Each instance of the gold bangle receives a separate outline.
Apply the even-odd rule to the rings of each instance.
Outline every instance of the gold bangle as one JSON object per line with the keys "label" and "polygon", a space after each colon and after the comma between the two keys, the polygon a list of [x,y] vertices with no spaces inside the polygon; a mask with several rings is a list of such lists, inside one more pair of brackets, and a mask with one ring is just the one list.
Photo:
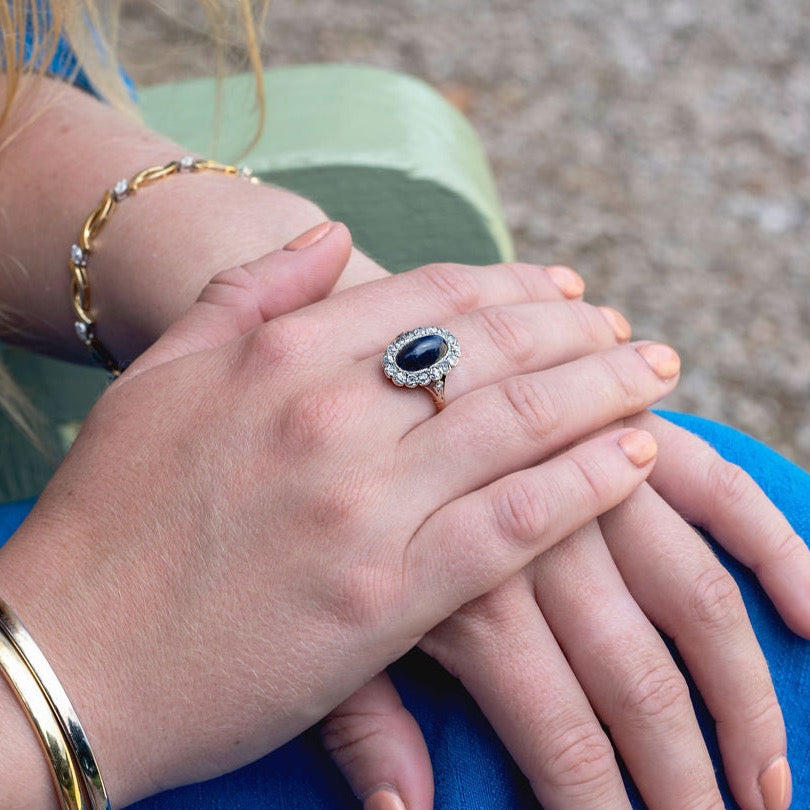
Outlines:
{"label": "gold bangle", "polygon": [[244,178],[253,183],[258,182],[247,167],[240,168],[208,160],[197,159],[192,156],[186,156],[162,166],[156,166],[145,169],[129,179],[124,178],[118,181],[112,189],[107,191],[97,207],[93,210],[84,222],[78,242],[71,246],[69,265],[71,274],[71,294],[75,321],[74,326],[77,336],[89,351],[94,361],[103,366],[114,379],[121,374],[125,366],[116,361],[113,355],[97,336],[96,314],[92,307],[90,282],[88,274],[88,259],[94,250],[94,241],[121,201],[135,194],[139,189],[176,174],[209,171]]}
{"label": "gold bangle", "polygon": [[[87,802],[82,798],[78,804],[62,804],[67,808],[90,808],[94,810],[110,810],[109,800],[97,764],[82,726],[65,691],[39,647],[8,605],[0,598],[0,638],[13,648],[17,662],[29,673],[30,679],[22,681],[23,691],[12,685],[28,712],[52,765],[54,774],[62,774],[63,770],[57,771],[56,765],[63,769],[63,757],[56,759],[49,753],[54,731],[49,725],[48,737],[39,729],[46,714],[56,723],[56,730],[62,747],[67,746],[73,780],[68,785],[78,784],[75,769],[78,768],[78,776],[84,789],[84,794],[79,791],[79,796],[86,796]],[[12,665],[12,671],[18,676],[21,669]],[[8,680],[9,670],[5,662],[3,668]],[[63,783],[57,779],[57,787]],[[6,663],[11,656],[5,655]]]}
{"label": "gold bangle", "polygon": [[18,653],[16,647],[4,632],[0,632],[0,670],[22,706],[48,761],[52,778],[62,810],[85,810],[86,806],[74,760],[63,735],[62,730],[47,700],[35,678]]}

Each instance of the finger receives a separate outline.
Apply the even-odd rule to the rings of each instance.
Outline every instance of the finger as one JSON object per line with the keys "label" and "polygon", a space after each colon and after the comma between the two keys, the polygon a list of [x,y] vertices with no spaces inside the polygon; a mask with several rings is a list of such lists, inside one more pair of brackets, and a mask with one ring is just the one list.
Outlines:
{"label": "finger", "polygon": [[504,477],[484,488],[452,501],[432,515],[409,542],[403,564],[404,593],[412,594],[414,618],[418,627],[432,626],[463,604],[497,586],[549,547],[622,500],[640,484],[651,467],[655,454],[655,445],[645,432],[614,431],[583,443],[539,466]]}
{"label": "finger", "polygon": [[433,775],[429,756],[423,736],[414,718],[403,705],[397,691],[384,671],[379,674],[329,714],[321,726],[321,736],[325,747],[357,796],[364,801],[364,810],[430,810],[433,806]]}
{"label": "finger", "polygon": [[[742,807],[760,807],[759,776],[773,763],[786,755],[786,731],[765,658],[753,633],[738,586],[700,537],[648,486],[640,488],[630,499],[600,519],[610,550],[628,586],[643,611],[664,632],[673,639],[717,725],[718,739],[730,787]],[[653,535],[656,542],[646,542]]]}
{"label": "finger", "polygon": [[[464,361],[454,368],[450,377],[451,393],[454,399],[467,392],[515,375],[530,373],[573,361],[581,357],[613,347],[623,340],[625,332],[606,316],[601,309],[579,301],[558,301],[486,307],[448,321],[445,326],[463,347]],[[417,409],[406,388],[395,395],[406,408],[414,425],[434,414],[434,406],[429,397],[419,397]],[[378,352],[373,359],[373,365],[380,361]]]}
{"label": "finger", "polygon": [[327,295],[344,269],[351,253],[351,236],[347,228],[339,223],[325,222],[298,237],[281,250],[271,252],[254,261],[219,273],[206,286],[195,303],[184,316],[174,323],[154,345],[129,367],[126,374],[129,379],[147,369],[184,355],[218,346],[241,336],[262,323],[323,298]]}
{"label": "finger", "polygon": [[[440,325],[455,317],[489,306],[565,300],[566,295],[547,271],[539,266],[515,263],[483,267],[448,264],[429,265],[377,281],[370,282],[336,294],[329,300],[328,329],[341,337],[341,350],[348,349],[358,359],[379,355],[388,343],[401,333],[421,326]],[[313,312],[315,322],[324,320],[316,308]]]}
{"label": "finger", "polygon": [[565,297],[570,300],[581,299],[585,290],[585,283],[582,277],[574,270],[568,266],[560,265],[548,265],[544,267],[546,272],[560,289]]}
{"label": "finger", "polygon": [[423,638],[420,646],[463,682],[529,781],[542,806],[548,810],[591,810],[598,807],[614,810],[630,806],[610,742],[536,604],[530,577],[523,571],[495,590],[467,604]]}
{"label": "finger", "polygon": [[810,550],[804,540],[798,536],[781,513],[745,471],[725,460],[702,439],[654,414],[643,414],[632,423],[653,432],[666,450],[665,464],[650,481],[653,486],[671,506],[693,524],[703,528],[732,555],[754,572],[788,626],[803,638],[810,638]]}
{"label": "finger", "polygon": [[[456,399],[465,393],[516,375],[526,374],[561,365],[624,343],[629,335],[629,328],[621,315],[613,309],[608,317],[603,310],[578,300],[490,306],[450,320],[445,325],[463,348],[463,360],[451,371],[447,384],[450,397]],[[364,374],[372,374],[388,389],[387,393],[397,409],[406,414],[411,426],[422,423],[435,413],[434,401],[428,396],[413,397],[409,388],[392,384],[379,370],[381,353],[377,352],[361,365]]]}
{"label": "finger", "polygon": [[[423,497],[427,494],[462,493],[481,486],[498,477],[541,460],[623,416],[635,413],[670,391],[676,382],[679,366],[678,356],[668,347],[647,343],[624,346],[587,356],[567,364],[532,374],[508,378],[455,399],[440,413],[417,424],[403,439],[402,448],[413,468],[422,471],[408,482],[408,497]],[[412,392],[402,391],[402,397],[415,396]],[[482,370],[484,376],[498,372]]]}
{"label": "finger", "polygon": [[587,355],[614,347],[623,340],[624,331],[612,323],[600,308],[578,301],[564,301],[485,307],[467,315],[447,321],[446,327],[458,340],[464,351],[464,362],[452,371],[452,394],[456,398],[467,392],[509,377],[561,365]]}
{"label": "finger", "polygon": [[537,603],[599,717],[605,723],[647,805],[653,808],[723,807],[713,768],[690,701],[688,687],[664,644],[627,589],[610,556],[595,523],[550,550],[534,567]]}

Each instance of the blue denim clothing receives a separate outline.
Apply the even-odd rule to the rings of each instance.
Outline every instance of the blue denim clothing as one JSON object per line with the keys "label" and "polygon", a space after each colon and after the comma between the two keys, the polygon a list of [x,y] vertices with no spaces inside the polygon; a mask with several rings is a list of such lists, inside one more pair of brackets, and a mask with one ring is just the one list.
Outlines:
{"label": "blue denim clothing", "polygon": [[[538,806],[526,781],[464,688],[427,656],[415,651],[389,668],[405,704],[417,719],[428,743],[435,774],[437,810],[520,810]],[[260,761],[215,780],[170,791],[137,803],[130,810],[304,810],[357,810],[360,805],[322,749],[316,731],[310,730]],[[718,555],[739,583],[756,633],[767,659],[786,720],[790,761],[793,772],[795,807],[810,804],[810,728],[807,708],[810,704],[810,644],[792,634],[783,624],[751,573],[718,548]],[[708,440],[724,457],[745,467],[788,518],[801,537],[810,538],[810,475],[752,438],[732,429],[697,417],[666,413],[666,417]],[[714,760],[727,807],[735,806],[724,780],[711,717],[693,687],[693,697],[697,714]],[[5,538],[27,514],[32,502],[0,506],[0,537]],[[636,809],[644,806],[630,780],[626,780]]]}

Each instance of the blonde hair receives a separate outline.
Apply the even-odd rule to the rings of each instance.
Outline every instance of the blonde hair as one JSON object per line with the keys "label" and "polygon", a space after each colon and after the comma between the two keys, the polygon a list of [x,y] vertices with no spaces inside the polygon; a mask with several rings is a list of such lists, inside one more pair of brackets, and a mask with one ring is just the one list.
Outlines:
{"label": "blonde hair", "polygon": [[[0,10],[0,69],[5,75],[5,93],[0,106],[0,128],[6,120],[13,102],[19,91],[22,76],[27,73],[42,75],[48,72],[62,37],[68,43],[77,60],[76,70],[82,70],[97,94],[116,107],[135,111],[130,93],[117,61],[121,0],[1,0]],[[256,80],[256,97],[259,110],[259,129],[264,122],[265,102],[259,36],[270,0],[238,0],[230,4],[217,0],[197,0],[208,20],[215,49],[218,76],[222,75],[224,62],[223,55],[226,27],[230,17],[239,17],[248,61]]]}
{"label": "blonde hair", "polygon": [[[121,0],[0,0],[0,72],[4,77],[0,102],[0,130],[7,121],[12,108],[23,92],[23,77],[30,74],[39,77],[47,75],[63,39],[77,60],[70,81],[81,71],[97,94],[116,108],[138,114],[119,64],[118,47]],[[226,34],[231,18],[237,18],[243,33],[247,61],[256,79],[257,128],[252,140],[246,147],[247,152],[261,134],[265,117],[265,99],[259,36],[270,0],[197,0],[207,17],[214,46],[217,79],[224,75]],[[42,450],[37,423],[41,421],[0,362],[0,409]],[[3,305],[0,301],[0,327],[7,321]]]}

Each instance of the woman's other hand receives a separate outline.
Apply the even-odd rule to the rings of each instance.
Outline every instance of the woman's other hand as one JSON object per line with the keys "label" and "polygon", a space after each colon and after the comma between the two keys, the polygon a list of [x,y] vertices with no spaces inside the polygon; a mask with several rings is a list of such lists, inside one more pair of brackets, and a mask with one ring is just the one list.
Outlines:
{"label": "woman's other hand", "polygon": [[[810,551],[755,483],[700,439],[648,412],[624,422],[655,434],[661,453],[652,477],[625,502],[538,558],[528,569],[497,590],[470,603],[426,637],[420,645],[463,681],[528,777],[544,807],[629,806],[604,724],[649,807],[723,806],[683,680],[652,624],[674,641],[715,720],[728,781],[741,808],[780,810],[790,803],[790,777],[785,761],[785,729],[766,663],[753,634],[737,586],[699,535],[680,516],[711,532],[726,549],[755,572],[787,624],[800,635],[810,637],[810,613],[806,599],[810,577]],[[411,726],[392,684],[383,673],[332,713],[324,725],[324,740],[358,794],[380,810],[396,807],[398,793],[409,810],[431,807],[432,775],[425,744]]]}

